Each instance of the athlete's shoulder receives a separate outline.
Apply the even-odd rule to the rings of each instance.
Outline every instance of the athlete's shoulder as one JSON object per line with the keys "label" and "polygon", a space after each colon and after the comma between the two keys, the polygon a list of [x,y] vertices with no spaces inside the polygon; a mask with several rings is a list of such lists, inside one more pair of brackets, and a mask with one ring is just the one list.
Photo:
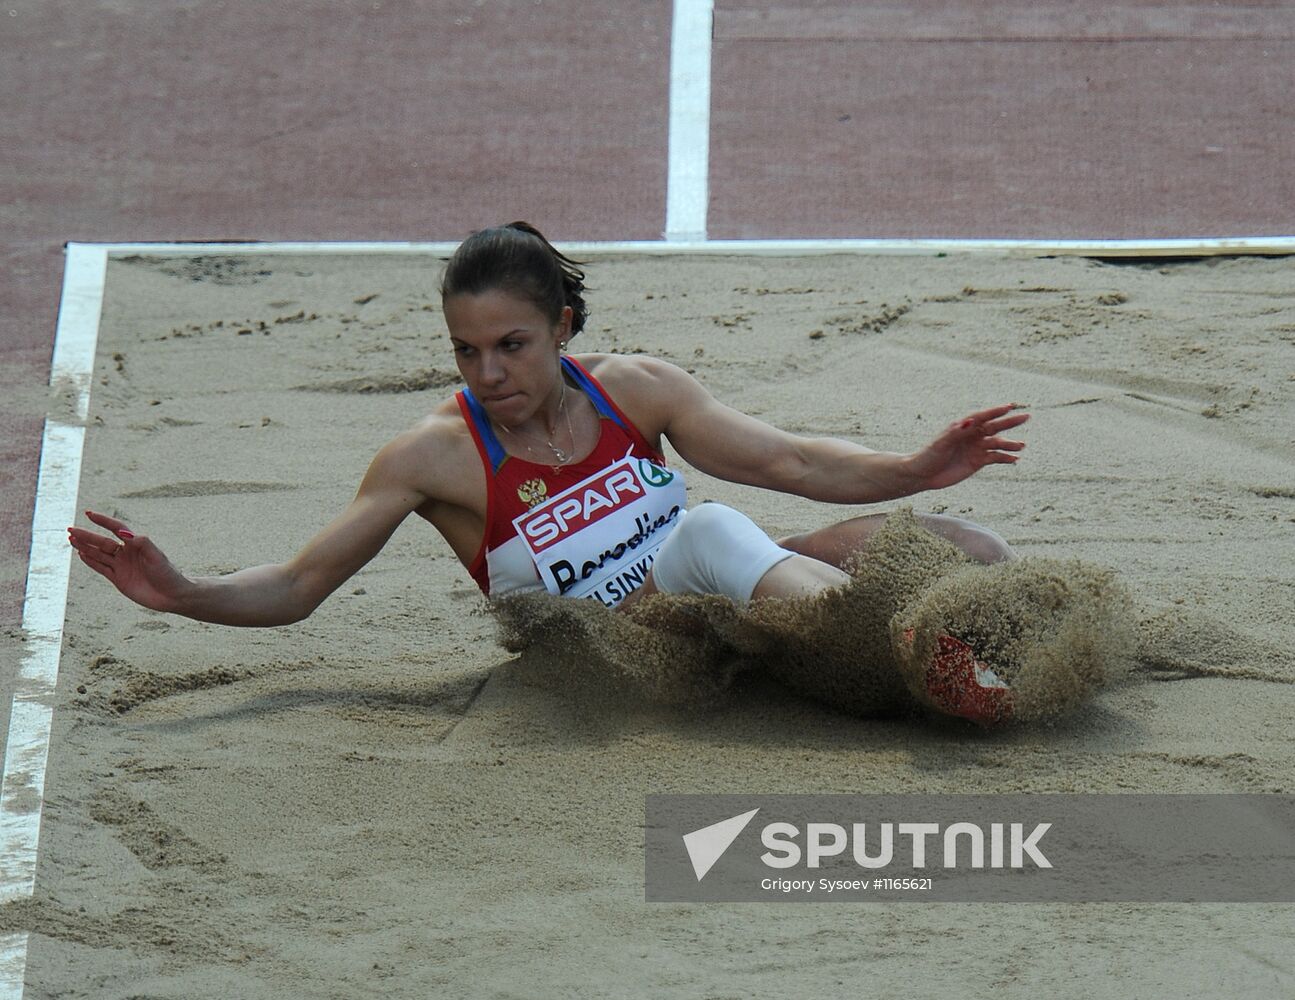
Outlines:
{"label": "athlete's shoulder", "polygon": [[424,453],[439,464],[446,457],[453,463],[467,454],[475,456],[476,450],[471,431],[455,397],[451,397],[441,403],[395,438],[392,443],[399,448],[412,454]]}
{"label": "athlete's shoulder", "polygon": [[643,392],[658,394],[664,389],[693,380],[682,368],[668,361],[646,354],[621,355],[617,354],[582,354],[574,357],[579,363],[614,395],[620,392],[638,393]]}
{"label": "athlete's shoulder", "polygon": [[647,355],[605,355],[581,355],[577,359],[593,375],[628,418],[654,447],[659,447],[660,438],[680,411],[693,409],[707,398],[705,392],[691,375],[681,368],[665,360]]}
{"label": "athlete's shoulder", "polygon": [[475,444],[455,400],[451,398],[440,404],[425,416],[389,440],[378,452],[373,461],[371,471],[382,478],[416,487],[427,496],[442,499],[449,499],[446,493],[458,493],[455,485],[471,479],[471,473],[479,463]]}
{"label": "athlete's shoulder", "polygon": [[441,402],[432,410],[396,436],[389,444],[400,450],[416,450],[422,448],[441,448],[454,445],[460,441],[470,441],[470,434],[456,399],[452,397]]}

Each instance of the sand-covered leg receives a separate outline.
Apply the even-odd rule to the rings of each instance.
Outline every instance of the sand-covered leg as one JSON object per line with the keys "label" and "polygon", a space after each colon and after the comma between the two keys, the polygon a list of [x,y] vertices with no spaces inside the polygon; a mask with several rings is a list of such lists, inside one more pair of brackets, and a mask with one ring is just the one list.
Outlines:
{"label": "sand-covered leg", "polygon": [[868,549],[848,568],[852,578],[848,584],[807,599],[756,602],[743,612],[742,625],[746,632],[765,635],[768,649],[760,663],[767,672],[796,691],[854,713],[866,715],[912,711],[917,705],[898,669],[888,627],[895,613],[932,583],[969,561],[954,545],[926,530],[908,509],[891,514],[869,540]]}
{"label": "sand-covered leg", "polygon": [[930,709],[989,725],[1013,719],[1034,720],[1060,716],[1085,702],[1094,691],[1127,675],[1134,650],[1135,626],[1127,593],[1110,570],[1075,561],[1027,559],[988,566],[963,566],[931,585],[895,615],[889,628],[900,672],[913,695]]}
{"label": "sand-covered leg", "polygon": [[953,544],[974,562],[991,563],[1017,558],[1005,539],[988,527],[951,515],[912,512],[911,508],[903,508],[897,514],[879,513],[858,516],[808,532],[779,539],[779,545],[835,566],[846,567],[866,553],[876,533],[882,529],[891,517],[914,518],[921,527]]}
{"label": "sand-covered leg", "polygon": [[495,605],[505,649],[528,652],[530,675],[542,683],[640,697],[667,704],[700,705],[719,700],[739,670],[758,668],[800,693],[856,714],[875,715],[926,709],[986,725],[1054,717],[1080,705],[1098,688],[1125,675],[1132,660],[1134,625],[1127,596],[1110,571],[1082,563],[1032,559],[978,566],[947,540],[932,535],[909,511],[892,514],[851,569],[851,581],[808,598],[759,600],[743,608],[717,595],[651,595],[619,614],[592,602],[528,594]]}

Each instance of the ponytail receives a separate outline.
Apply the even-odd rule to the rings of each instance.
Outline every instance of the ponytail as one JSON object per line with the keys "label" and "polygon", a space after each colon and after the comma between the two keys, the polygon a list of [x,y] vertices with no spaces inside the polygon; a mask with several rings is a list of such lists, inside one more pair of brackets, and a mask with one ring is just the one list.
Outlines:
{"label": "ponytail", "polygon": [[479,295],[492,290],[504,291],[531,302],[556,325],[565,306],[572,309],[571,335],[584,329],[588,311],[583,295],[585,275],[579,263],[563,255],[532,225],[521,220],[505,225],[475,232],[459,246],[449,261],[441,285],[442,300],[461,294]]}

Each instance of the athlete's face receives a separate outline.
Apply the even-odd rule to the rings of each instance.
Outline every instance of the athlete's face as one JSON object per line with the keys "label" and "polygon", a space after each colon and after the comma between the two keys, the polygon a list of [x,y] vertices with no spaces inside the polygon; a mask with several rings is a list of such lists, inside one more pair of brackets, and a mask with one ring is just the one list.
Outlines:
{"label": "athlete's face", "polygon": [[459,294],[444,300],[444,313],[460,374],[492,419],[506,426],[515,426],[532,418],[546,401],[555,407],[560,387],[560,345],[569,337],[572,311],[566,307],[558,323],[553,325],[545,314],[531,302],[496,289],[479,295]]}

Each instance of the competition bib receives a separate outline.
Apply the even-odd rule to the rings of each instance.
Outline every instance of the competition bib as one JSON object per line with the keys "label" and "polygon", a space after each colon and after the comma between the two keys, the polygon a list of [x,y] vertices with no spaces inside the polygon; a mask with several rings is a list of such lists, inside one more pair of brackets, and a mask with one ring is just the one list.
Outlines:
{"label": "competition bib", "polygon": [[547,590],[554,595],[593,598],[613,607],[641,585],[650,569],[656,553],[685,510],[686,496],[682,476],[647,459],[627,456],[514,519],[513,525],[528,551]]}

